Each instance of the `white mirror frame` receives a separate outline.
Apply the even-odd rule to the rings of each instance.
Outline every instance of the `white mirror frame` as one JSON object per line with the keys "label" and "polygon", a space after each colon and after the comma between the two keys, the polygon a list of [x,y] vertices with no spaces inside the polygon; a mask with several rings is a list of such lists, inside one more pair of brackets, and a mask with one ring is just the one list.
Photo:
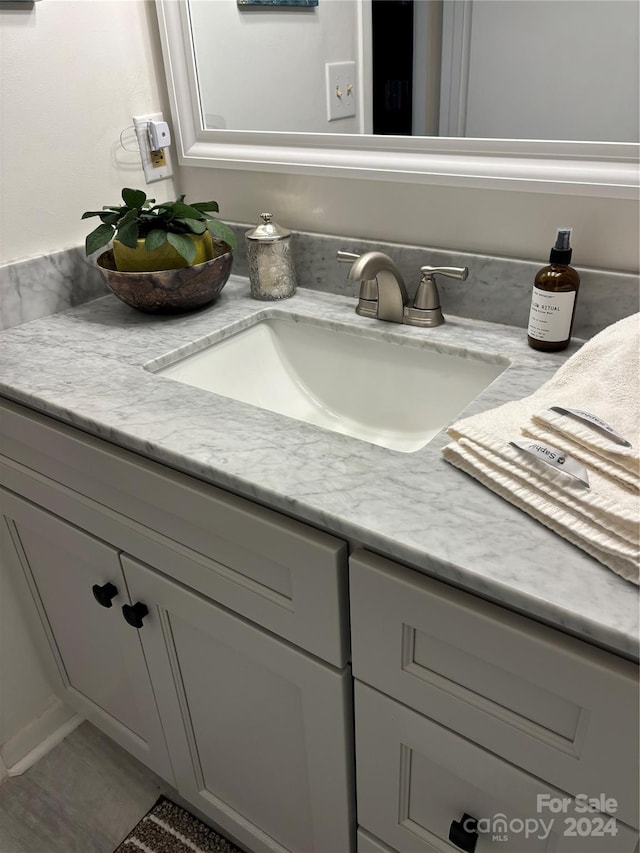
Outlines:
{"label": "white mirror frame", "polygon": [[216,130],[205,129],[198,96],[195,54],[192,41],[187,0],[156,0],[156,5],[179,163],[183,165],[417,183],[629,199],[638,199],[640,184],[640,145],[633,143],[616,143],[421,137],[388,137],[368,135]]}

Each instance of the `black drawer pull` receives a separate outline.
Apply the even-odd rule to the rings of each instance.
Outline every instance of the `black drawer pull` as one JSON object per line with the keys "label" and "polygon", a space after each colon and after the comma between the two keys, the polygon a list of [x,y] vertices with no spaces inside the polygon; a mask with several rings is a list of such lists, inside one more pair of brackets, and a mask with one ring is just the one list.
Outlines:
{"label": "black drawer pull", "polygon": [[92,590],[94,597],[99,604],[104,607],[112,607],[112,599],[118,595],[117,587],[113,584],[108,582],[101,586],[96,584],[92,586]]}
{"label": "black drawer pull", "polygon": [[127,604],[122,606],[122,610],[125,620],[132,626],[139,629],[143,627],[143,618],[148,615],[148,609],[145,604],[141,602],[138,602],[132,606]]}
{"label": "black drawer pull", "polygon": [[464,812],[461,821],[452,821],[449,832],[449,840],[466,853],[474,853],[478,837],[477,828],[477,820]]}

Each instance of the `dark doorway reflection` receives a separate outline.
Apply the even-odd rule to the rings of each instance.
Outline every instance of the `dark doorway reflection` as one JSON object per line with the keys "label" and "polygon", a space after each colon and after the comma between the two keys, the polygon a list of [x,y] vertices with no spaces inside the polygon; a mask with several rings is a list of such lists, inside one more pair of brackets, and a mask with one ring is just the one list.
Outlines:
{"label": "dark doorway reflection", "polygon": [[412,135],[413,28],[414,0],[372,0],[373,114],[373,134],[400,135]]}

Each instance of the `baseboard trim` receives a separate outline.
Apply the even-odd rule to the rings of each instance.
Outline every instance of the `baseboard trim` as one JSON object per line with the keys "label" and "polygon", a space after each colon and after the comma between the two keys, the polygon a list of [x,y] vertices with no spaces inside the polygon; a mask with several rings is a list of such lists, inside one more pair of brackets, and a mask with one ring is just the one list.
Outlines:
{"label": "baseboard trim", "polygon": [[12,738],[3,745],[0,751],[0,768],[4,767],[9,777],[21,775],[25,772],[65,738],[82,722],[83,718],[67,707],[56,697],[42,714],[23,728]]}

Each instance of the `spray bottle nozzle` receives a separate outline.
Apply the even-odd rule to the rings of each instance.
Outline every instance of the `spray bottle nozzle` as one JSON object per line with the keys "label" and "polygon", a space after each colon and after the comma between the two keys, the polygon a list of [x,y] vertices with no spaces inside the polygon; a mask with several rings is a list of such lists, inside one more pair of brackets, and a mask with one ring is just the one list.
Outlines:
{"label": "spray bottle nozzle", "polygon": [[556,242],[553,248],[560,251],[566,251],[570,249],[570,240],[572,232],[572,228],[558,228],[557,231]]}
{"label": "spray bottle nozzle", "polygon": [[558,228],[554,247],[551,249],[550,258],[550,263],[569,264],[572,256],[572,250],[570,246],[570,241],[572,232],[572,228]]}

